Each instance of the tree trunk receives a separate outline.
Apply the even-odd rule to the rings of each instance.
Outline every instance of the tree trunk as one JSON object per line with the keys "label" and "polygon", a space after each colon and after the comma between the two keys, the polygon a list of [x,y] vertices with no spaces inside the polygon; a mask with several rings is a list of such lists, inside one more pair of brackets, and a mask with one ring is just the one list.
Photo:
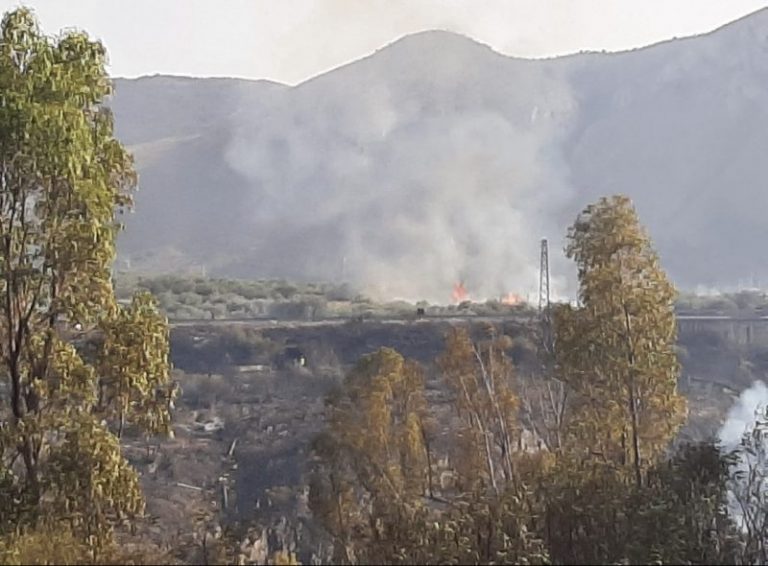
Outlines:
{"label": "tree trunk", "polygon": [[641,487],[642,483],[641,464],[640,443],[638,427],[637,402],[634,383],[633,368],[630,368],[630,378],[629,397],[632,431],[632,445],[634,465],[635,479],[637,486]]}
{"label": "tree trunk", "polygon": [[432,467],[431,450],[431,446],[425,430],[423,424],[420,426],[422,437],[424,444],[427,462],[427,469],[428,489],[429,497],[432,498],[434,497],[433,486],[433,474]]}
{"label": "tree trunk", "polygon": [[628,349],[628,359],[629,367],[628,371],[629,375],[628,385],[629,393],[629,405],[631,420],[631,425],[633,460],[636,485],[641,488],[642,483],[641,458],[639,432],[639,422],[637,411],[637,396],[635,380],[635,358],[630,315],[626,304],[622,300],[622,305],[624,313],[625,321],[626,340]]}

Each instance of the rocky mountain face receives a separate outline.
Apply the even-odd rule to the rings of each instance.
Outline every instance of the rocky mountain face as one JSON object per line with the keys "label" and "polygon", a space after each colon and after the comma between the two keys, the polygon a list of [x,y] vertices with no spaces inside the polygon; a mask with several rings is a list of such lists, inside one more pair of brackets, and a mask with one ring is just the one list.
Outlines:
{"label": "rocky mountain face", "polygon": [[463,36],[436,31],[406,36],[370,56],[293,87],[263,81],[153,77],[116,81],[114,108],[118,136],[134,151],[142,183],[119,245],[122,268],[143,271],[199,271],[226,276],[350,280],[374,295],[447,302],[454,283],[463,280],[472,298],[489,298],[512,292],[527,294],[537,287],[539,238],[549,237],[556,292],[572,289],[573,273],[560,252],[567,226],[583,206],[603,195],[622,192],[631,196],[661,255],[662,263],[679,286],[728,285],[751,276],[765,280],[768,275],[768,224],[764,221],[768,200],[768,9],[707,34],[622,53],[589,53],[537,61],[507,57]]}

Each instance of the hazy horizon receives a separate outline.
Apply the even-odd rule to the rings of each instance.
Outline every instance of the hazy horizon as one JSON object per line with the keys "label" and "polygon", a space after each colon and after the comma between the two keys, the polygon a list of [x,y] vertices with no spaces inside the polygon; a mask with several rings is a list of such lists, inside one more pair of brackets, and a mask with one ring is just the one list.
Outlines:
{"label": "hazy horizon", "polygon": [[64,3],[51,0],[26,2],[0,0],[2,11],[25,5],[35,10],[46,33],[57,33],[63,29],[75,27],[104,42],[109,52],[113,77],[132,78],[159,74],[177,76],[264,79],[292,86],[364,57],[408,35],[433,29],[460,33],[505,55],[533,59],[556,57],[586,51],[619,52],[648,46],[676,38],[698,35],[712,31],[768,6],[768,0],[735,0],[725,3],[685,0],[674,2],[628,0],[620,3],[609,0],[587,0],[577,3],[565,0],[484,1],[480,10],[477,3],[464,0],[437,1],[359,0],[353,4],[339,0],[294,0],[280,4],[262,1],[230,0],[216,4],[195,0],[167,0],[162,3],[139,0],[128,3],[110,3],[97,0],[75,0]]}

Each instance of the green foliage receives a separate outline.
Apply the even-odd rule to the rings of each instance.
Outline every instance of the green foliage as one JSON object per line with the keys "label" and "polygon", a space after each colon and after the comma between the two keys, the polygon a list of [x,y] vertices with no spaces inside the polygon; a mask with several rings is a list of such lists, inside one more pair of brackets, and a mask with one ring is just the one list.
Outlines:
{"label": "green foliage", "polygon": [[561,456],[540,480],[537,496],[542,507],[543,529],[547,546],[555,563],[582,563],[605,564],[627,562],[633,564],[661,563],[670,564],[696,564],[735,563],[738,551],[738,534],[727,510],[727,485],[730,462],[710,443],[683,445],[679,452],[671,458],[661,462],[649,470],[646,485],[639,487],[614,466]]}
{"label": "green foliage", "polygon": [[41,481],[47,500],[48,513],[71,526],[73,532],[82,533],[88,546],[101,549],[111,542],[111,525],[121,518],[136,516],[143,511],[144,504],[137,475],[120,453],[120,446],[117,437],[87,414],[82,414],[71,421],[64,430],[61,441],[51,447],[51,452],[41,471]]}
{"label": "green foliage", "polygon": [[204,372],[225,371],[232,365],[272,364],[281,350],[281,344],[266,337],[259,330],[246,326],[225,326],[210,335],[198,335],[195,329],[175,328],[171,335],[171,350],[175,366],[187,371]]}
{"label": "green foliage", "polygon": [[116,277],[117,296],[122,300],[128,300],[135,292],[145,290],[158,297],[160,309],[172,319],[201,319],[270,318],[284,320],[312,320],[334,318],[413,318],[418,307],[425,308],[425,315],[432,316],[475,315],[479,316],[530,315],[534,313],[527,304],[506,305],[498,301],[441,306],[421,302],[417,305],[402,301],[378,302],[359,294],[347,284],[286,282],[282,280],[261,280],[209,279],[169,275],[145,277],[122,273]]}
{"label": "green foliage", "polygon": [[741,311],[748,311],[763,310],[768,308],[768,299],[765,293],[759,291],[745,290],[733,293],[724,293],[703,296],[690,293],[681,293],[676,302],[676,309],[681,312],[721,313],[732,314]]}
{"label": "green foliage", "polygon": [[146,293],[136,295],[129,307],[118,307],[116,315],[103,323],[102,330],[104,337],[99,364],[101,378],[99,385],[100,407],[107,418],[116,418],[119,424],[118,435],[120,435],[126,421],[134,422],[147,434],[171,433],[169,405],[173,397],[173,390],[168,381],[170,367],[168,359],[169,339],[167,322],[158,312],[154,299]]}
{"label": "green foliage", "polygon": [[[131,204],[130,193],[136,180],[131,157],[113,135],[111,113],[100,103],[111,92],[104,47],[78,31],[52,39],[42,34],[30,10],[18,9],[5,15],[0,26],[0,228],[0,350],[3,386],[0,407],[0,480],[12,495],[0,510],[0,537],[31,532],[45,519],[58,519],[70,529],[70,535],[93,552],[108,547],[114,522],[140,514],[143,506],[137,477],[123,457],[111,424],[113,415],[150,433],[169,430],[168,335],[165,321],[148,297],[139,295],[127,309],[116,303],[110,276],[119,225],[114,217]],[[104,333],[103,350],[86,362],[72,343],[79,333]]]}
{"label": "green foliage", "polygon": [[337,285],[291,284],[284,281],[245,281],[241,280],[192,278],[170,275],[165,275],[148,278],[121,274],[117,280],[117,294],[122,299],[126,299],[136,292],[146,290],[159,298],[161,307],[169,316],[180,319],[207,318],[225,319],[230,318],[273,318],[293,320],[309,320],[333,315],[327,311],[328,302],[337,301],[341,293]]}

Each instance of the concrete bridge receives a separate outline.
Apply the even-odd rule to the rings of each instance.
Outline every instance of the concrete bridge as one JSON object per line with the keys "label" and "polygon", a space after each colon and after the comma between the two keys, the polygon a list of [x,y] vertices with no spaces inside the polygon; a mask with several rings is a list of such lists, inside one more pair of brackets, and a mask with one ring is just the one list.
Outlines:
{"label": "concrete bridge", "polygon": [[679,335],[682,337],[688,335],[707,333],[715,334],[729,341],[742,345],[768,345],[768,316],[752,313],[741,316],[737,315],[711,314],[706,315],[679,313],[677,317]]}

